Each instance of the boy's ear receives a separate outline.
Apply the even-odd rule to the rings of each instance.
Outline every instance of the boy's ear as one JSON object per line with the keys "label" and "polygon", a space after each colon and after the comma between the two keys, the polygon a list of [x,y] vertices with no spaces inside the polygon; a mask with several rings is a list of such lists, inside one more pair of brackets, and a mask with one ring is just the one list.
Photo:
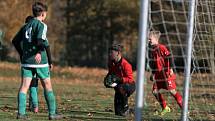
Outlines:
{"label": "boy's ear", "polygon": [[120,53],[122,52],[118,51],[118,55],[122,54]]}
{"label": "boy's ear", "polygon": [[44,12],[43,13],[42,11],[41,16],[44,17]]}
{"label": "boy's ear", "polygon": [[45,12],[42,12],[41,15],[43,18],[45,16]]}

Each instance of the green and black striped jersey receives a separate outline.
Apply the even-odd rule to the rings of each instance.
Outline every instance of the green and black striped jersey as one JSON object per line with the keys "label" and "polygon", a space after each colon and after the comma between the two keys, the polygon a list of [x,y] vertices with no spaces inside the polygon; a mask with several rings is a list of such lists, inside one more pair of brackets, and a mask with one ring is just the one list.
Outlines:
{"label": "green and black striped jersey", "polygon": [[[48,67],[48,62],[47,55],[45,49],[40,47],[41,45],[44,47],[50,46],[49,45],[46,35],[47,33],[47,25],[44,23],[35,18],[34,18],[24,25],[16,35],[12,41],[14,42],[12,43],[16,43],[15,46],[17,48],[16,46],[20,46],[21,50],[20,50],[19,54],[21,54],[21,59],[22,67],[28,67],[37,68],[44,67]],[[41,54],[41,61],[38,65],[35,60],[35,56],[39,51]],[[40,43],[40,46],[37,44]]]}

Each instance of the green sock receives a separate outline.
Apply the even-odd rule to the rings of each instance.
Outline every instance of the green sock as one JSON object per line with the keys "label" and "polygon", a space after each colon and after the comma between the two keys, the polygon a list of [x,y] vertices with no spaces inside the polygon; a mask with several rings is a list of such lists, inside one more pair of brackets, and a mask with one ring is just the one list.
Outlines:
{"label": "green sock", "polygon": [[19,92],[18,97],[18,114],[23,115],[27,114],[26,113],[26,94],[22,92]]}
{"label": "green sock", "polygon": [[57,113],[55,112],[56,110],[56,106],[55,97],[53,91],[45,91],[45,98],[47,103],[49,115],[53,115]]}
{"label": "green sock", "polygon": [[38,107],[38,94],[37,89],[38,91],[37,87],[30,87],[30,99],[31,99],[29,103],[31,103],[31,107],[32,105],[31,109],[32,108]]}
{"label": "green sock", "polygon": [[44,89],[44,94],[45,100],[47,104],[48,110],[49,108],[49,103],[46,95],[46,91]]}

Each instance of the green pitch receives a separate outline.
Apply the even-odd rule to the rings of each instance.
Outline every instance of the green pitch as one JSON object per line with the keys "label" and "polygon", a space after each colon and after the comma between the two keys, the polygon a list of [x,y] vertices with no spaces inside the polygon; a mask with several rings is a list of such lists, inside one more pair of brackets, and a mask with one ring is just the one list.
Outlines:
{"label": "green pitch", "polygon": [[[133,121],[135,116],[131,115],[130,117],[125,118],[114,115],[113,104],[113,98],[114,93],[113,89],[108,89],[104,88],[103,83],[103,79],[106,74],[106,70],[101,69],[75,68],[65,68],[55,67],[51,75],[53,87],[56,94],[57,104],[59,112],[65,115],[65,120],[80,121],[109,121],[126,121],[124,120]],[[17,94],[20,83],[20,79],[19,75],[20,73],[18,64],[9,63],[5,62],[1,62],[0,67],[0,121],[11,121],[16,120],[17,106]],[[143,113],[144,121],[159,121],[163,120],[168,121],[178,121],[180,118],[180,112],[179,108],[176,104],[175,100],[171,97],[167,98],[167,94],[165,97],[168,101],[169,106],[172,108],[172,112],[162,117],[152,115],[155,109],[160,108],[158,102],[157,104],[155,100],[151,93],[151,82],[148,81],[146,88],[146,97],[147,101]],[[201,102],[202,97],[199,97],[199,90],[194,90],[192,94],[192,100],[196,100],[195,104],[190,103],[190,107],[191,111],[190,114],[193,120],[215,120],[210,114],[215,108],[214,104],[207,107]],[[30,117],[32,121],[43,121],[48,120],[48,116],[47,109],[43,95],[43,91],[40,82],[39,84],[39,113],[35,114],[28,111],[26,112]],[[134,106],[134,99],[135,95],[133,95],[129,101],[130,105]],[[213,103],[212,100],[208,100],[207,104]],[[215,90],[207,90],[213,92]],[[182,87],[181,84],[177,87]],[[180,92],[183,89],[179,88]],[[200,105],[196,106],[198,102]]]}

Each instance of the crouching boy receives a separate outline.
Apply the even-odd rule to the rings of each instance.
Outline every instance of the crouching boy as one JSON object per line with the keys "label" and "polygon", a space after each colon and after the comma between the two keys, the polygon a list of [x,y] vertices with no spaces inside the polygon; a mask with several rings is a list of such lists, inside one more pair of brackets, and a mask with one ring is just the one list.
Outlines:
{"label": "crouching boy", "polygon": [[127,116],[129,113],[130,112],[128,104],[128,98],[135,90],[135,82],[133,76],[132,67],[125,58],[122,57],[122,50],[123,46],[121,45],[112,45],[109,49],[109,56],[108,69],[108,73],[104,80],[104,84],[106,87],[107,88],[114,88],[115,91],[114,102],[115,115],[123,116]]}

